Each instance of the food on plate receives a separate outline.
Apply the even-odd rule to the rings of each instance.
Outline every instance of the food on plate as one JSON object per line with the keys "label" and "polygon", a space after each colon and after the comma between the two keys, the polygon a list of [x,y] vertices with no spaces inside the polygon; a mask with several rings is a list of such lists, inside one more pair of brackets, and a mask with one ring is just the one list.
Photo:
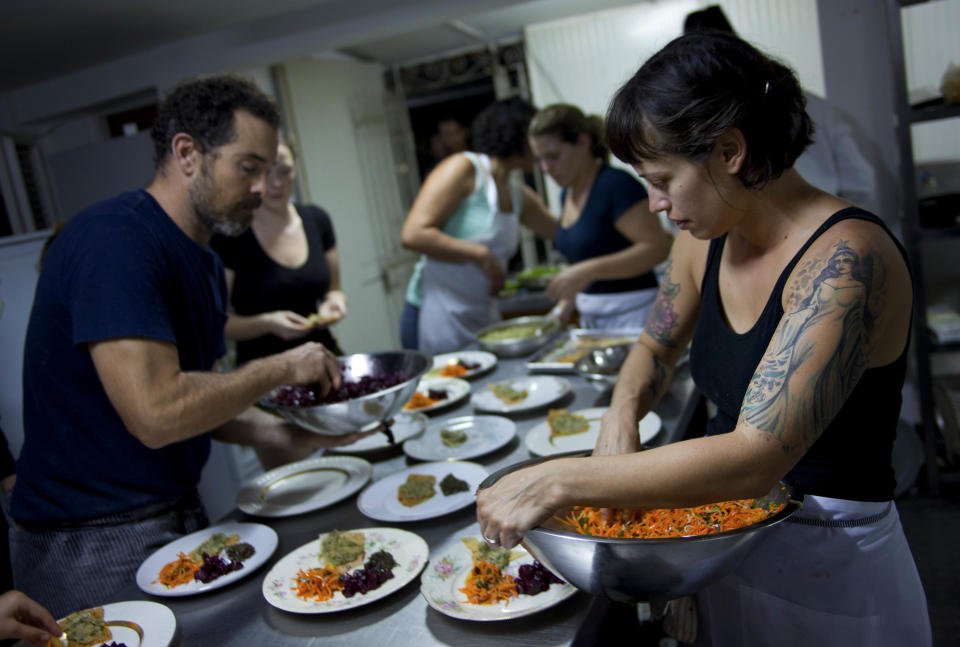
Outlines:
{"label": "food on plate", "polygon": [[545,321],[536,321],[526,323],[505,325],[482,334],[479,338],[481,341],[488,342],[504,341],[524,339],[542,334],[552,325]]}
{"label": "food on plate", "polygon": [[217,555],[226,547],[235,544],[240,540],[238,534],[232,534],[228,536],[223,533],[215,533],[187,555],[191,560],[197,563],[201,563],[203,554],[205,553],[213,556]]}
{"label": "food on plate", "polygon": [[513,405],[518,404],[527,398],[528,394],[527,390],[517,390],[506,384],[490,384],[489,386],[494,396],[509,405]]}
{"label": "food on plate", "polygon": [[619,345],[632,343],[636,341],[636,337],[604,337],[592,335],[581,335],[564,342],[543,356],[542,362],[573,364],[593,350]]}
{"label": "food on plate", "polygon": [[464,587],[457,590],[466,595],[468,601],[473,604],[491,604],[502,601],[509,601],[510,598],[518,595],[517,586],[513,576],[503,573],[501,569],[494,564],[481,559],[474,562],[473,566],[467,576]]}
{"label": "food on plate", "polygon": [[437,374],[443,377],[459,378],[465,376],[469,371],[469,369],[459,363],[451,363],[441,368]]}
{"label": "food on plate", "polygon": [[363,376],[358,379],[348,377],[347,367],[341,363],[340,369],[344,376],[339,388],[323,396],[320,383],[299,386],[285,385],[275,390],[268,401],[277,406],[302,407],[309,407],[340,402],[361,397],[384,390],[399,384],[403,381],[398,375],[390,375],[381,373]]}
{"label": "food on plate", "polygon": [[435,495],[435,491],[434,486],[436,482],[436,477],[431,475],[409,474],[406,482],[398,486],[398,493],[397,497],[400,503],[408,507],[413,507],[431,498]]}
{"label": "food on plate", "polygon": [[255,550],[253,546],[245,542],[241,542],[226,547],[224,552],[229,559],[233,561],[244,561],[255,555]]}
{"label": "food on plate", "polygon": [[435,399],[418,391],[412,395],[410,400],[403,406],[404,410],[414,410],[426,408],[432,406],[437,403],[440,399]]}
{"label": "food on plate", "polygon": [[[329,565],[319,568],[299,569],[292,588],[298,598],[310,601],[322,602],[331,599],[338,590],[345,597],[352,597],[358,593],[365,594],[380,587],[386,581],[394,577],[392,570],[398,565],[392,554],[382,549],[372,554],[363,567],[353,571],[340,573]],[[361,534],[363,533],[341,533],[341,535]]]}
{"label": "food on plate", "polygon": [[441,429],[440,434],[441,442],[446,446],[452,448],[458,447],[468,440],[468,435],[464,430],[446,429]]}
{"label": "food on plate", "polygon": [[548,413],[547,421],[550,428],[550,443],[557,436],[563,436],[576,434],[586,432],[590,427],[589,422],[584,416],[568,412],[566,409],[550,409]]}
{"label": "food on plate", "polygon": [[582,534],[606,537],[639,538],[654,538],[683,537],[712,534],[741,528],[774,516],[784,508],[785,504],[764,503],[756,499],[742,499],[685,508],[637,509],[610,509],[604,514],[597,508],[576,506],[568,515],[557,519]]}
{"label": "food on plate", "polygon": [[469,485],[467,482],[455,477],[452,473],[445,476],[440,483],[441,492],[446,496],[469,490]]}
{"label": "food on plate", "polygon": [[84,647],[105,642],[112,639],[112,635],[104,619],[104,610],[101,606],[73,612],[57,623],[66,634],[68,647]]}
{"label": "food on plate", "polygon": [[158,577],[153,583],[160,583],[169,589],[193,581],[196,573],[200,568],[201,564],[193,561],[186,554],[179,552],[176,560],[168,563],[163,566],[160,571]]}
{"label": "food on plate", "polygon": [[324,565],[333,569],[339,573],[343,573],[363,564],[365,553],[364,544],[365,540],[363,532],[340,532],[332,529],[321,541],[321,561]]}
{"label": "food on plate", "polygon": [[500,547],[492,547],[486,542],[473,537],[466,537],[461,540],[471,553],[473,566],[466,579],[465,586],[457,590],[467,596],[469,602],[475,604],[491,604],[522,595],[536,595],[548,589],[552,583],[565,583],[537,561],[519,566],[517,577],[503,573],[511,561],[523,556],[523,552],[510,550]]}
{"label": "food on plate", "polygon": [[519,567],[518,571],[518,575],[515,579],[518,593],[524,595],[536,595],[549,589],[550,585],[555,583],[564,584],[565,582],[558,577],[538,561],[535,561],[531,564],[524,564]]}
{"label": "food on plate", "polygon": [[223,559],[217,555],[211,555],[207,553],[203,553],[202,558],[202,564],[198,570],[194,573],[194,578],[203,583],[208,583],[232,571],[242,569],[243,565],[241,561],[233,560],[228,561]]}

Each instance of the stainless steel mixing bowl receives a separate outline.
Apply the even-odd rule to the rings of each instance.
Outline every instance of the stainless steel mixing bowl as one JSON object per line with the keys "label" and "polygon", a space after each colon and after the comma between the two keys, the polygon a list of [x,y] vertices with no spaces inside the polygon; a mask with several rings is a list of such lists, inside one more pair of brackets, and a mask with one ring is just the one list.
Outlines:
{"label": "stainless steel mixing bowl", "polygon": [[[553,519],[527,533],[522,543],[533,556],[555,573],[575,586],[594,595],[602,595],[616,601],[634,603],[641,601],[668,600],[695,593],[733,571],[769,529],[801,509],[801,502],[794,499],[789,485],[779,484],[765,497],[765,501],[787,504],[785,508],[771,518],[740,529],[710,535],[660,539],[619,539],[588,536],[567,530],[564,525]],[[505,468],[491,475],[480,485],[481,489],[490,486],[507,473],[545,461],[558,458],[587,456],[586,452],[571,452],[525,461]]]}
{"label": "stainless steel mixing bowl", "polygon": [[[502,357],[516,357],[530,354],[552,340],[561,327],[558,320],[541,316],[528,316],[504,320],[480,330],[476,335],[479,346],[484,350],[494,353]],[[500,331],[516,325],[539,324],[539,328],[536,334],[522,337],[499,339],[484,339],[489,333]]]}
{"label": "stainless steel mixing bowl", "polygon": [[416,351],[389,351],[366,354],[355,354],[339,358],[344,368],[343,378],[357,380],[366,375],[396,375],[402,380],[399,384],[368,395],[336,403],[306,407],[280,406],[272,403],[268,396],[260,404],[275,410],[289,420],[313,432],[326,435],[339,435],[371,429],[398,413],[415,392],[419,379],[432,367],[432,356]]}
{"label": "stainless steel mixing bowl", "polygon": [[574,363],[574,368],[577,373],[585,378],[600,390],[605,390],[616,383],[622,365],[634,344],[621,344],[593,349]]}

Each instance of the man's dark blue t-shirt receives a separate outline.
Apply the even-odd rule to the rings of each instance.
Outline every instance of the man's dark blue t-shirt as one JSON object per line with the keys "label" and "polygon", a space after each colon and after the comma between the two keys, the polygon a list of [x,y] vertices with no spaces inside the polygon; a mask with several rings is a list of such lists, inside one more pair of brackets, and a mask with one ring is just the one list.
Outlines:
{"label": "man's dark blue t-shirt", "polygon": [[12,517],[23,522],[53,522],[85,519],[126,511],[149,504],[172,501],[194,491],[210,450],[209,434],[151,450],[129,433],[106,395],[87,349],[89,343],[116,338],[144,338],[175,343],[182,371],[208,371],[225,351],[226,287],[220,257],[191,240],[145,190],[126,193],[93,206],[74,217],[51,244],[43,263],[26,335],[23,376],[25,437],[18,464],[18,480],[11,499]]}

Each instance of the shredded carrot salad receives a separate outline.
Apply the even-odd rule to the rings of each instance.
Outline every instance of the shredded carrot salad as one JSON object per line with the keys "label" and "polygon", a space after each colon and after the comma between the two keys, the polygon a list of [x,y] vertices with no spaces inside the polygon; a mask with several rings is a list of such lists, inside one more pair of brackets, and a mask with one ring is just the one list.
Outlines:
{"label": "shredded carrot salad", "polygon": [[440,376],[458,378],[467,375],[469,369],[459,364],[447,364],[439,373]]}
{"label": "shredded carrot salad", "polygon": [[329,568],[312,568],[307,570],[299,569],[295,581],[295,586],[291,588],[299,598],[309,601],[323,602],[332,598],[334,593],[342,589],[342,585],[340,581],[340,575],[336,570]]}
{"label": "shredded carrot salad", "polygon": [[163,566],[158,577],[153,583],[159,582],[168,588],[172,588],[179,585],[188,583],[194,579],[194,574],[200,569],[201,564],[193,562],[188,556],[181,552],[178,552],[178,559]]}
{"label": "shredded carrot salad", "polygon": [[484,560],[476,560],[473,567],[467,577],[464,587],[458,590],[467,596],[468,601],[474,604],[490,604],[501,601],[507,600],[518,595],[517,587],[514,577],[503,573],[496,565]]}
{"label": "shredded carrot salad", "polygon": [[728,501],[694,507],[669,509],[605,509],[577,506],[565,518],[556,517],[559,521],[574,528],[581,534],[604,537],[625,538],[661,538],[703,535],[737,529],[767,519],[782,510],[785,504],[762,505],[755,499]]}
{"label": "shredded carrot salad", "polygon": [[404,408],[407,410],[419,409],[431,406],[440,400],[433,399],[419,392],[415,392]]}

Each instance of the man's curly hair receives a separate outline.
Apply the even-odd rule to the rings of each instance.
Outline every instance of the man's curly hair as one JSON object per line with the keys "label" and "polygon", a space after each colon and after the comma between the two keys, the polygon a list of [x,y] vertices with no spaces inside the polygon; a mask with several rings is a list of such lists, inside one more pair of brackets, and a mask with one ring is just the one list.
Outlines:
{"label": "man's curly hair", "polygon": [[527,129],[536,111],[530,103],[518,97],[515,97],[492,104],[479,113],[472,124],[472,138],[474,151],[498,158],[505,158],[525,155],[527,148]]}
{"label": "man's curly hair", "polygon": [[280,115],[274,100],[258,89],[252,82],[232,76],[216,76],[207,78],[182,82],[171,91],[159,106],[157,120],[151,134],[154,145],[154,160],[156,168],[161,168],[171,153],[171,142],[176,133],[186,133],[194,139],[200,152],[206,153],[233,140],[236,136],[234,125],[234,112],[241,109],[275,127],[279,127]]}

